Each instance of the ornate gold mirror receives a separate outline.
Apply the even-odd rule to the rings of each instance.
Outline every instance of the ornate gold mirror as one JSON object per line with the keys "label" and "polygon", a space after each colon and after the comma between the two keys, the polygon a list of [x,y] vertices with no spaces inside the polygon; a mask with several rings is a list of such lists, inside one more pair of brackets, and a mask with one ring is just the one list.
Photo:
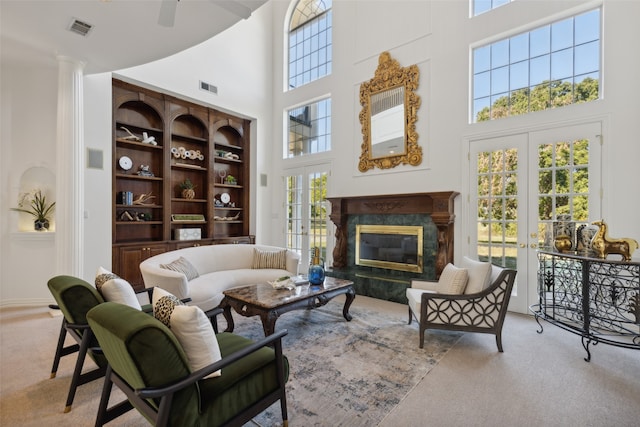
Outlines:
{"label": "ornate gold mirror", "polygon": [[400,164],[419,165],[422,160],[422,149],[418,144],[418,135],[415,130],[415,123],[417,119],[417,111],[421,102],[420,98],[415,92],[418,86],[419,72],[417,65],[402,68],[396,60],[392,59],[388,52],[384,52],[380,55],[378,67],[372,79],[360,85],[360,101],[362,108],[359,116],[363,135],[362,150],[358,167],[361,172],[365,172],[375,167],[383,169],[392,168]]}

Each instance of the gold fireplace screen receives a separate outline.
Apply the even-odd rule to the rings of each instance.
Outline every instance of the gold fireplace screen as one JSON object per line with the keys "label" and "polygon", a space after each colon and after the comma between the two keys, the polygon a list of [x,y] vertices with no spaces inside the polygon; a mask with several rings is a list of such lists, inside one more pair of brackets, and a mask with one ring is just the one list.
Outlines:
{"label": "gold fireplace screen", "polygon": [[356,227],[355,261],[357,265],[419,273],[423,273],[423,226],[373,225],[357,225]]}

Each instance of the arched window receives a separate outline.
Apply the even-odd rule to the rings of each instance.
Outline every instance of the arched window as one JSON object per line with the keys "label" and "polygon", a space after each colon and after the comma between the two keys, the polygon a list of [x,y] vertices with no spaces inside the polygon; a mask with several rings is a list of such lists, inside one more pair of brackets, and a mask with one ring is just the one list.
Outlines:
{"label": "arched window", "polygon": [[291,17],[289,28],[289,88],[296,88],[330,74],[332,66],[332,36],[331,32],[332,22],[332,16],[331,12],[332,0],[299,0]]}

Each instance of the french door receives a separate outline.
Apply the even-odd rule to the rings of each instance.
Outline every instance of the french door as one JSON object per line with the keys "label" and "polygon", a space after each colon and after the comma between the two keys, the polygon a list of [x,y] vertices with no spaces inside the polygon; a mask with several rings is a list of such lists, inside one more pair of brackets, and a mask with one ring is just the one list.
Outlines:
{"label": "french door", "polygon": [[285,188],[286,234],[287,248],[299,253],[301,257],[300,266],[300,273],[305,273],[310,261],[311,250],[317,247],[320,251],[320,258],[326,259],[328,249],[327,245],[328,241],[327,235],[328,225],[328,203],[326,199],[329,170],[329,164],[321,164],[286,171],[285,180]]}
{"label": "french door", "polygon": [[600,143],[601,123],[591,123],[483,139],[470,139],[469,220],[469,232],[470,253],[481,260],[488,260],[497,265],[518,270],[518,274],[509,306],[510,311],[526,313],[529,306],[537,301],[537,247],[553,245],[553,240],[550,235],[551,225],[558,215],[570,215],[573,221],[585,223],[595,220],[601,215],[601,148]]}

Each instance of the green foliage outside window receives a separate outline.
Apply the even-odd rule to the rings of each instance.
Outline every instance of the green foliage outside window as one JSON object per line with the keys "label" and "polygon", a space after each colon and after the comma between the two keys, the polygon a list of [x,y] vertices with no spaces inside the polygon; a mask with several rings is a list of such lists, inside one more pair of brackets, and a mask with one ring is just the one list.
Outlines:
{"label": "green foliage outside window", "polygon": [[525,88],[513,91],[510,97],[506,95],[497,99],[492,106],[481,109],[476,116],[476,122],[486,121],[555,108],[599,99],[599,80],[591,78],[586,78],[574,86],[570,81],[556,81],[552,82],[546,81],[537,86],[532,90]]}

